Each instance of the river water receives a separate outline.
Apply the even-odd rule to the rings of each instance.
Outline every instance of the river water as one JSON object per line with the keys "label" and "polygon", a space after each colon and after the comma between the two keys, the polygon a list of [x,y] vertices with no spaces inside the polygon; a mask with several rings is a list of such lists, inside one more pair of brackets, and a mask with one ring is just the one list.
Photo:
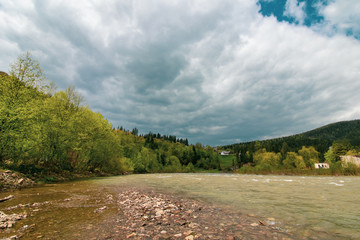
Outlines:
{"label": "river water", "polygon": [[[44,203],[43,211],[38,214],[35,208],[28,209],[30,217],[18,223],[17,230],[23,225],[35,222],[38,226],[43,224],[47,232],[51,232],[65,238],[73,236],[75,232],[84,232],[88,229],[96,228],[101,229],[103,220],[111,216],[111,209],[115,210],[117,206],[106,203],[106,196],[114,193],[113,189],[129,186],[147,188],[164,193],[169,193],[188,198],[196,199],[251,216],[260,216],[264,219],[270,219],[267,224],[273,224],[298,238],[309,239],[360,239],[360,177],[318,177],[251,175],[227,174],[147,174],[145,175],[133,175],[103,178],[60,184],[52,184],[14,192],[15,199],[0,204],[0,210],[4,211],[8,207],[18,204],[29,202]],[[108,206],[110,210],[100,218],[93,211],[105,204]],[[35,232],[31,237],[41,238],[46,232],[36,236]],[[53,201],[47,209],[44,201]],[[3,236],[9,236],[10,232],[2,231]],[[0,198],[10,194],[8,193],[1,193]],[[89,220],[82,224],[78,219]],[[66,233],[61,231],[62,226],[67,229]],[[70,197],[73,201],[66,201]],[[105,237],[99,234],[98,238]],[[18,212],[24,211],[22,207]]]}

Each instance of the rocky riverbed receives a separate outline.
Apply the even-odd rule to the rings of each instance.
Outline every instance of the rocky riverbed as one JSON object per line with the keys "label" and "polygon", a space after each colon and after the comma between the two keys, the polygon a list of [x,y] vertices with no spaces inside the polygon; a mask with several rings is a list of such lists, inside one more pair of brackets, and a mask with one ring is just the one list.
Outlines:
{"label": "rocky riverbed", "polygon": [[[275,219],[269,218],[262,219],[253,215],[239,213],[201,201],[144,188],[123,186],[114,188],[107,187],[79,188],[80,183],[75,184],[55,185],[63,187],[64,191],[54,191],[53,187],[28,189],[17,192],[13,192],[15,196],[8,201],[0,203],[0,220],[1,224],[0,233],[0,239],[133,239],[244,239],[294,239],[282,227],[280,222]],[[56,193],[56,197],[51,192]]]}
{"label": "rocky riverbed", "polygon": [[123,211],[123,216],[118,218],[119,234],[108,237],[118,239],[184,239],[188,240],[197,239],[285,239],[289,237],[283,232],[279,231],[279,228],[275,226],[275,219],[258,219],[253,216],[243,215],[239,213],[234,213],[227,210],[215,207],[205,203],[194,200],[180,198],[166,194],[140,191],[137,189],[131,189],[118,194],[118,202],[119,210]]}

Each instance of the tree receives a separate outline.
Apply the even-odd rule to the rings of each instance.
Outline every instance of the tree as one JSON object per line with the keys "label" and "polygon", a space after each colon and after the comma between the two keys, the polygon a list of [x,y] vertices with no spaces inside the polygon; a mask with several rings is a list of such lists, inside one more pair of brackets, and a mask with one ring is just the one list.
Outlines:
{"label": "tree", "polygon": [[138,134],[138,129],[137,128],[133,128],[132,133],[133,135],[137,136]]}
{"label": "tree", "polygon": [[284,161],[283,162],[284,167],[288,169],[292,169],[294,168],[301,169],[305,169],[306,167],[306,165],[304,161],[302,156],[300,156],[294,152],[288,152]]}
{"label": "tree", "polygon": [[259,149],[254,155],[254,162],[259,169],[269,170],[278,168],[280,164],[281,158],[281,154],[279,153],[277,154],[273,152],[266,152],[266,149]]}
{"label": "tree", "polygon": [[332,149],[330,149],[324,154],[325,162],[329,164],[330,166],[336,162],[336,156],[333,152]]}
{"label": "tree", "polygon": [[[25,82],[20,80],[14,73],[14,68],[22,68],[14,63],[9,75],[3,73],[0,77],[0,139],[1,143],[0,150],[0,161],[4,159],[11,159],[17,166],[18,160],[24,161],[33,158],[34,150],[38,143],[39,137],[39,123],[37,119],[42,112],[40,108],[41,102],[46,96],[38,91],[31,85],[28,86]],[[27,76],[33,76],[32,68],[27,69]],[[18,60],[22,60],[20,56]]]}
{"label": "tree", "polygon": [[340,156],[346,155],[346,154],[349,150],[353,149],[353,148],[348,140],[342,140],[340,141],[336,141],[332,144],[331,148],[333,153],[334,153],[336,157],[336,161],[338,161],[340,160]]}
{"label": "tree", "polygon": [[319,162],[319,153],[314,149],[316,148],[312,147],[313,146],[307,147],[303,146],[301,150],[298,151],[299,155],[302,156],[307,168],[313,169],[315,167],[315,163]]}
{"label": "tree", "polygon": [[33,87],[39,91],[46,92],[49,90],[50,86],[40,66],[40,63],[35,59],[33,57],[30,52],[26,52],[18,57],[18,58],[11,66],[10,71],[10,75],[18,79],[19,81],[24,83],[28,87]]}

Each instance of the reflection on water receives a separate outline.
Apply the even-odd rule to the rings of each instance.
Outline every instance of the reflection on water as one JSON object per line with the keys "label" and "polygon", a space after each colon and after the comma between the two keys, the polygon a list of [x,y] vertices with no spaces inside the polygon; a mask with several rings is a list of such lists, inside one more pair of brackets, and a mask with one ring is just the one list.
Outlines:
{"label": "reflection on water", "polygon": [[[260,216],[264,219],[271,219],[270,224],[273,222],[282,226],[288,231],[304,238],[310,238],[315,234],[327,239],[360,239],[360,213],[359,209],[360,195],[360,177],[314,177],[246,175],[230,174],[150,174],[146,175],[134,175],[104,178],[61,184],[54,184],[13,192],[16,198],[0,204],[0,210],[19,204],[50,201],[52,204],[44,205],[40,210],[35,207],[26,207],[13,212],[27,212],[29,217],[17,224],[15,230],[26,224],[30,225],[35,223],[37,229],[27,239],[42,237],[39,232],[53,233],[60,239],[67,239],[76,233],[80,236],[86,236],[87,229],[96,229],[99,235],[90,237],[104,238],[101,231],[105,226],[104,220],[113,216],[117,210],[116,203],[108,200],[116,193],[115,189],[119,189],[123,186],[141,186],[155,189],[162,192],[168,192],[205,201],[248,214]],[[100,215],[96,214],[94,210],[106,205],[110,211]],[[0,237],[11,236],[11,231],[2,231]],[[0,198],[9,195],[9,193],[0,193]]]}
{"label": "reflection on water", "polygon": [[291,226],[291,231],[302,232],[303,237],[315,231],[327,233],[329,238],[348,237],[360,240],[360,177],[317,177],[283,176],[242,175],[232,174],[154,174],[152,175],[135,175],[103,179],[108,184],[117,184],[121,183],[141,185],[200,199],[225,206],[248,213],[275,219]]}

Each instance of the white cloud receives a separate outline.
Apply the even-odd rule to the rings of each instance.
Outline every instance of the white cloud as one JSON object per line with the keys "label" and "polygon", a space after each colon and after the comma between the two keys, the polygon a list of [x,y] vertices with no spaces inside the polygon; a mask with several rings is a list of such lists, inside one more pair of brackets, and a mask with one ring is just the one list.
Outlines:
{"label": "white cloud", "polygon": [[357,0],[345,0],[347,1],[339,0],[335,0],[326,5],[319,5],[318,8],[319,12],[324,18],[324,20],[320,26],[316,26],[319,28],[330,34],[341,33],[353,35],[360,38],[360,2]]}
{"label": "white cloud", "polygon": [[294,18],[298,23],[303,24],[306,16],[305,10],[306,4],[306,2],[298,2],[298,0],[287,0],[285,6],[284,16],[286,16]]}

